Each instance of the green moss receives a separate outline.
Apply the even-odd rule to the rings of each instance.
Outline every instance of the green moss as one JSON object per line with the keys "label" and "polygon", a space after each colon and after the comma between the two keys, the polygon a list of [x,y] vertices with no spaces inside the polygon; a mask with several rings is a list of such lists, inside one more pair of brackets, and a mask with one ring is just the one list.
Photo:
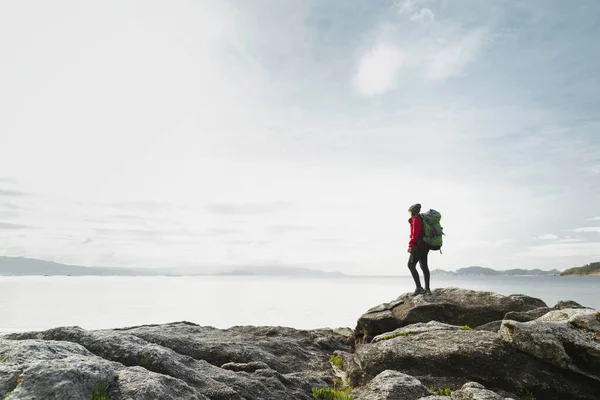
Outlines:
{"label": "green moss", "polygon": [[520,384],[518,388],[518,393],[520,396],[522,400],[536,400],[536,399],[532,392],[526,387],[522,384]]}
{"label": "green moss", "polygon": [[466,325],[462,326],[460,328],[461,330],[465,330],[469,331],[473,329],[470,326]]}
{"label": "green moss", "polygon": [[383,340],[387,340],[402,336],[407,336],[411,333],[407,331],[408,332],[399,332],[389,335],[383,337]]}
{"label": "green moss", "polygon": [[354,397],[350,395],[352,389],[348,388],[344,390],[339,390],[328,388],[312,388],[312,394],[313,398],[321,400],[354,400]]}
{"label": "green moss", "polygon": [[429,390],[438,395],[443,396],[451,396],[452,392],[449,388],[442,388],[430,387]]}
{"label": "green moss", "polygon": [[140,364],[146,364],[149,360],[149,355],[150,354],[146,353],[145,354],[140,360]]}
{"label": "green moss", "polygon": [[514,333],[515,325],[507,322],[503,324],[508,330],[509,334],[513,335],[512,334]]}
{"label": "green moss", "polygon": [[92,395],[92,400],[111,400],[107,393],[109,388],[109,383],[108,385],[106,381],[102,380],[96,386]]}
{"label": "green moss", "polygon": [[342,370],[343,370],[344,366],[344,360],[340,357],[332,354],[329,360],[331,364]]}

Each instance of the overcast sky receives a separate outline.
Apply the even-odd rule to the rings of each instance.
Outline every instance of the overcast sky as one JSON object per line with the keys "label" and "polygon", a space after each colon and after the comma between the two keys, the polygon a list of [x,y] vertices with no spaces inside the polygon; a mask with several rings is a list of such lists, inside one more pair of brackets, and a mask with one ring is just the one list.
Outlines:
{"label": "overcast sky", "polygon": [[564,1],[386,0],[354,1],[195,0],[183,1],[15,1],[0,1],[0,255],[32,257],[68,263],[102,266],[223,268],[244,265],[291,265],[358,274],[407,274],[408,206],[417,202],[441,212],[446,233],[443,255],[430,256],[431,267],[450,270],[472,265],[496,268],[566,268],[600,260],[600,3],[596,0]]}

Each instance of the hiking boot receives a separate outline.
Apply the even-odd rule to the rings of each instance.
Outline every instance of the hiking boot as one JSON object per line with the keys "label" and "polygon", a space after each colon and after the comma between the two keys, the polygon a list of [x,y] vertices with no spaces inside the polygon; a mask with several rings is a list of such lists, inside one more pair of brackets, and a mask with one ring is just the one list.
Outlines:
{"label": "hiking boot", "polygon": [[431,295],[431,290],[428,288],[426,288],[424,294],[427,295]]}
{"label": "hiking boot", "polygon": [[418,295],[423,294],[425,293],[425,289],[424,289],[420,287],[421,288],[416,288],[414,292],[413,291],[413,295]]}

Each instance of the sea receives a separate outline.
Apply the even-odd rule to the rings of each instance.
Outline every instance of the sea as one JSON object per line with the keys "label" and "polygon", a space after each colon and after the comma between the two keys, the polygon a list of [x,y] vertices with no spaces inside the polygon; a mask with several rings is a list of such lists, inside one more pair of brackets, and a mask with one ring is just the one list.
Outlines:
{"label": "sea", "polygon": [[[184,321],[220,328],[226,328],[238,325],[286,326],[301,329],[355,327],[357,319],[370,308],[382,303],[392,301],[405,292],[412,292],[414,285],[411,276],[376,277],[354,276],[332,277],[218,276],[145,277],[37,276],[0,276],[0,332],[38,331],[61,326],[79,326],[86,329],[105,329]],[[518,293],[540,298],[550,306],[561,300],[574,300],[585,306],[600,309],[600,276],[572,277],[550,276],[432,276],[432,288],[453,287],[490,291],[505,295]]]}

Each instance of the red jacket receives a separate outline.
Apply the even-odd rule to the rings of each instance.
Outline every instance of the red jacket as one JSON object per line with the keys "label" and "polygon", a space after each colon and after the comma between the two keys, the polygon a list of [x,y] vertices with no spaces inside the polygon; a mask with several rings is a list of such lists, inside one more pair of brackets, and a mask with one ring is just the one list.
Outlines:
{"label": "red jacket", "polygon": [[410,248],[416,247],[421,248],[426,247],[421,239],[420,241],[423,230],[423,225],[419,217],[413,216],[409,221],[411,227],[410,232],[410,240],[408,246]]}

